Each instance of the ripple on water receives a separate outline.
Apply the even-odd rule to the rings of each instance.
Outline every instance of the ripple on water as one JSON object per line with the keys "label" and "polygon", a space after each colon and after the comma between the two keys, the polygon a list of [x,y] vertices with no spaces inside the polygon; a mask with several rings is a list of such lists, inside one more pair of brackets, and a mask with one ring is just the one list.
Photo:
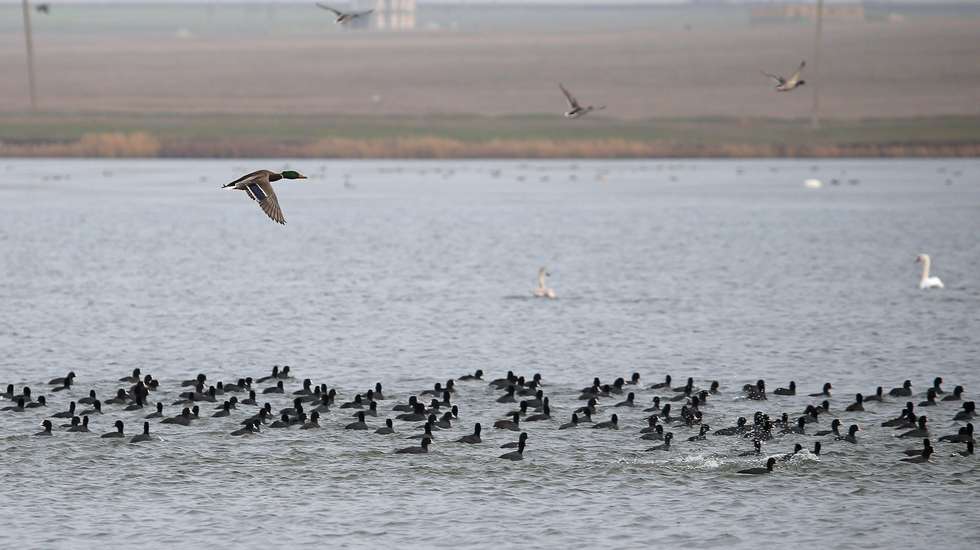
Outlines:
{"label": "ripple on water", "polygon": [[[2,383],[27,384],[52,397],[48,410],[0,415],[0,470],[11,505],[0,507],[0,526],[39,547],[77,547],[77,541],[229,547],[321,545],[634,548],[672,545],[753,548],[782,544],[878,547],[908,545],[909,501],[934,546],[980,546],[980,518],[969,514],[979,476],[976,459],[948,457],[954,446],[939,443],[934,465],[897,464],[897,450],[913,445],[880,426],[904,401],[868,405],[865,414],[843,412],[855,393],[912,379],[917,393],[937,374],[974,392],[980,385],[976,370],[980,257],[979,181],[936,190],[935,161],[782,162],[770,173],[767,162],[578,163],[578,170],[604,171],[607,183],[567,182],[567,163],[525,163],[525,173],[547,168],[551,181],[493,179],[492,169],[517,172],[515,163],[460,162],[432,183],[432,163],[330,163],[359,182],[342,197],[330,183],[280,192],[291,225],[275,232],[255,209],[192,183],[203,174],[231,174],[234,162],[118,161],[107,181],[104,164],[63,161],[10,161],[15,187],[2,182],[0,266]],[[175,382],[205,372],[217,381],[265,373],[272,363],[290,363],[298,375],[338,388],[342,401],[382,380],[390,396],[399,398],[481,367],[491,379],[509,370],[543,373],[554,419],[526,426],[530,438],[525,461],[496,460],[515,433],[486,430],[482,446],[451,444],[477,420],[488,426],[514,405],[497,405],[485,383],[459,384],[460,424],[439,434],[429,456],[393,456],[415,427],[399,425],[397,438],[344,431],[348,411],[325,413],[321,430],[267,430],[251,439],[227,436],[251,407],[188,428],[151,424],[158,441],[135,445],[98,439],[118,417],[136,434],[145,414],[109,409],[89,433],[33,438],[44,413],[58,412],[92,388],[109,396],[135,365],[163,381],[162,402],[176,400]],[[647,407],[663,374],[720,382],[724,393],[710,398],[705,415],[720,428],[754,411],[799,413],[812,399],[801,395],[754,403],[741,398],[738,388],[761,377],[780,386],[793,379],[805,393],[833,381],[832,411],[846,424],[862,424],[857,446],[825,438],[819,459],[807,451],[779,464],[771,476],[738,476],[733,472],[763,461],[734,455],[753,448],[746,438],[709,436],[707,442],[686,442],[695,431],[680,426],[671,453],[648,453],[636,434],[646,424],[641,409],[620,410],[620,431],[555,430],[581,404],[577,391],[596,375],[607,381],[635,371],[644,377],[636,399]],[[917,292],[912,258],[927,249],[948,286],[943,292]],[[799,180],[844,168],[862,171],[862,185],[803,192]],[[538,266],[547,265],[560,299],[546,302],[529,296]],[[795,442],[811,450],[814,436],[786,436],[764,444],[764,456],[790,453]],[[77,389],[51,395],[43,382],[70,369],[80,374]],[[45,181],[43,196],[21,182],[38,180],[44,165],[74,174],[71,181]],[[950,403],[929,414],[939,434],[955,432]],[[684,181],[672,184],[651,178],[666,170],[684,171]],[[977,161],[963,161],[964,174],[980,175]],[[289,397],[262,396],[279,409]],[[174,205],[195,202],[175,220]],[[612,413],[604,399],[597,421]],[[733,178],[740,167],[752,178]]]}

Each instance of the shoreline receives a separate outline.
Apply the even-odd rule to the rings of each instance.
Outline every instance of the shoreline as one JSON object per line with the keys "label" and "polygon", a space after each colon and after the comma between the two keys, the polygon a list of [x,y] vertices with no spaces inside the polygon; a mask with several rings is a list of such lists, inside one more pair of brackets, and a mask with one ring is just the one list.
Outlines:
{"label": "shoreline", "polygon": [[598,117],[570,122],[554,115],[533,114],[503,117],[468,115],[403,116],[144,113],[46,113],[34,115],[0,113],[0,158],[256,158],[443,159],[605,159],[685,158],[980,158],[980,116],[964,116],[826,120],[820,129],[811,129],[807,120],[720,117],[657,119],[637,121]]}
{"label": "shoreline", "polygon": [[99,158],[218,159],[268,158],[308,158],[374,160],[466,160],[547,159],[551,160],[706,159],[880,158],[980,158],[980,143],[945,144],[872,144],[843,147],[792,147],[748,147],[738,144],[703,147],[663,145],[638,142],[607,143],[603,142],[496,142],[468,145],[457,142],[439,142],[436,150],[426,141],[400,141],[392,142],[352,141],[337,149],[319,151],[318,144],[291,146],[278,144],[264,145],[253,143],[225,143],[212,146],[196,144],[158,144],[145,136],[96,134],[76,142],[27,146],[8,146],[0,143],[0,158]]}

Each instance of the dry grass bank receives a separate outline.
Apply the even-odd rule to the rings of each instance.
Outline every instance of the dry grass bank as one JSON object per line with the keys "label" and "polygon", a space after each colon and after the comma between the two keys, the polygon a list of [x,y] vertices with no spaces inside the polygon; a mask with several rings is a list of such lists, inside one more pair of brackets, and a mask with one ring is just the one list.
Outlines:
{"label": "dry grass bank", "polygon": [[50,157],[141,158],[163,156],[160,140],[146,133],[139,132],[135,133],[92,133],[84,135],[79,139],[61,143],[12,144],[0,142],[0,156],[15,157]]}
{"label": "dry grass bank", "polygon": [[817,157],[826,158],[853,157],[980,157],[980,143],[944,143],[800,145],[718,143],[696,144],[665,141],[637,141],[617,138],[586,140],[538,139],[494,139],[486,141],[472,141],[430,136],[371,139],[334,138],[292,143],[250,139],[213,141],[162,140],[146,133],[92,133],[75,140],[59,143],[0,143],[0,157],[64,157],[135,158],[158,157],[187,158],[247,158],[251,157],[444,159],[463,158],[522,158],[543,159],[566,158],[598,159],[631,158],[692,158],[696,157],[733,158]]}

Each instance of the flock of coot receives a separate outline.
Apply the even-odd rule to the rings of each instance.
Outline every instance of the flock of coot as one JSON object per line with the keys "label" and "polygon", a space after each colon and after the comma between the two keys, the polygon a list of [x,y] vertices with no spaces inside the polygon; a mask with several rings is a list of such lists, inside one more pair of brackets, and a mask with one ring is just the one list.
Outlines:
{"label": "flock of coot", "polygon": [[[4,414],[32,413],[44,417],[38,437],[51,436],[56,432],[91,433],[95,420],[125,412],[143,417],[141,433],[130,437],[122,420],[114,417],[104,438],[138,443],[160,440],[151,433],[151,421],[188,427],[207,421],[208,417],[233,417],[241,423],[229,436],[254,437],[266,429],[318,429],[327,418],[349,430],[359,430],[387,436],[407,435],[418,443],[394,451],[399,454],[426,454],[437,438],[445,444],[481,445],[482,423],[476,422],[467,434],[453,433],[462,419],[456,392],[489,385],[498,408],[514,408],[492,424],[493,429],[520,433],[516,440],[501,447],[515,449],[499,456],[505,460],[522,460],[528,445],[527,425],[540,426],[544,429],[621,429],[617,410],[642,409],[646,425],[635,436],[642,442],[651,442],[636,449],[640,452],[666,453],[677,447],[675,432],[692,447],[710,437],[739,437],[753,446],[737,456],[764,459],[763,466],[738,471],[742,474],[765,474],[805,449],[797,442],[792,452],[768,456],[762,445],[786,435],[805,435],[817,438],[810,453],[819,455],[823,440],[859,445],[859,423],[844,428],[830,402],[832,383],[825,383],[820,390],[806,395],[816,401],[799,414],[783,413],[776,419],[762,412],[727,420],[710,414],[710,404],[722,390],[717,380],[700,389],[690,377],[682,386],[673,386],[671,376],[644,389],[639,372],[606,385],[598,378],[579,392],[580,404],[564,423],[553,417],[546,387],[538,373],[528,378],[509,372],[502,378],[486,381],[481,370],[409,395],[404,402],[393,403],[380,384],[341,402],[336,390],[307,379],[296,385],[288,367],[273,366],[270,375],[211,384],[205,374],[181,382],[177,399],[165,404],[159,381],[135,368],[131,375],[118,379],[124,385],[103,401],[92,388],[78,399],[74,372],[49,381],[49,395],[35,395],[31,388],[8,385],[0,398],[12,404],[0,408]],[[869,395],[859,393],[841,411],[853,417],[868,408],[900,407],[893,418],[881,423],[881,428],[894,430],[897,440],[921,441],[921,447],[900,446],[895,456],[906,463],[930,463],[935,453],[934,440],[954,447],[952,455],[968,457],[974,454],[973,423],[976,402],[965,400],[962,385],[947,393],[940,377],[916,399],[911,380],[886,392],[881,386]],[[769,393],[764,380],[742,386],[738,397],[747,403],[798,395],[794,381]],[[958,432],[939,436],[930,430],[930,418],[950,418],[958,427]],[[68,402],[65,409],[50,414],[55,395]],[[731,421],[733,425],[713,430],[710,423]],[[650,400],[641,404],[639,394]]]}

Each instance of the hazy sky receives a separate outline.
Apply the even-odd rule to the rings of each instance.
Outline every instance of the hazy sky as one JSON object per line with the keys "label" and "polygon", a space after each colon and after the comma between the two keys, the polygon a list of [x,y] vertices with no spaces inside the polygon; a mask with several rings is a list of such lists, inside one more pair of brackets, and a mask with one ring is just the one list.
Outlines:
{"label": "hazy sky", "polygon": [[[574,4],[578,5],[589,4],[671,4],[686,3],[690,0],[418,0],[419,3],[480,4],[489,4],[493,3],[508,4]],[[300,4],[313,2],[313,0],[31,0],[33,4],[42,3],[48,3],[53,5],[64,4],[81,4],[104,3],[130,4],[145,3],[157,4],[166,3],[180,3],[203,4],[210,2],[217,3],[257,3],[261,4],[278,3]],[[948,3],[977,4],[980,0],[875,0],[881,3],[903,3],[908,4],[931,3]],[[774,3],[806,3],[806,0],[744,0],[759,3],[770,1]],[[829,3],[857,3],[857,0],[825,0]],[[0,0],[0,4],[19,4],[23,0]],[[723,3],[742,3],[743,0],[708,0]],[[332,0],[333,3],[341,5],[348,3],[348,0]],[[329,4],[331,0],[323,0]]]}

